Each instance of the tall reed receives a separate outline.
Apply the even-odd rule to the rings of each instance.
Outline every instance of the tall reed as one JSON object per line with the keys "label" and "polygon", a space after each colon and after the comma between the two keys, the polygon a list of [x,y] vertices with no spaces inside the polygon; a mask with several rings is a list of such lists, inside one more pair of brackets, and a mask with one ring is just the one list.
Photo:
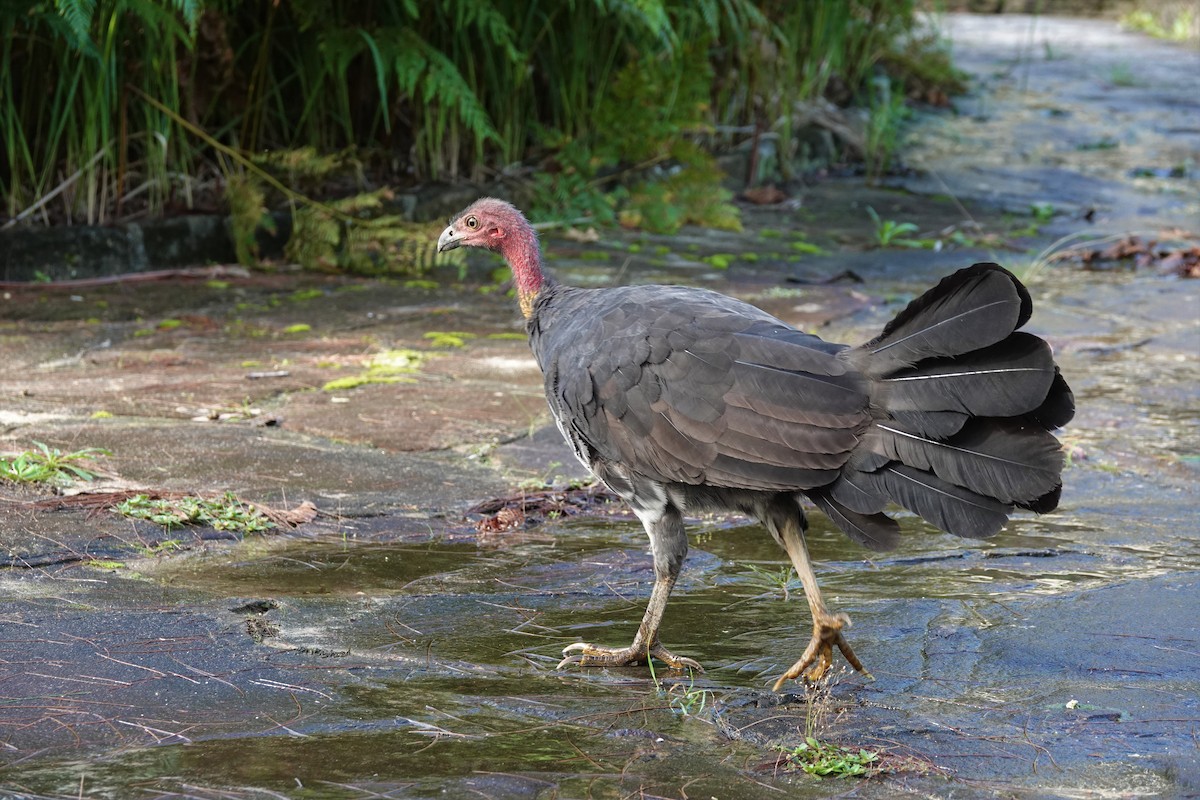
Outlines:
{"label": "tall reed", "polygon": [[145,193],[148,210],[160,213],[175,184],[190,172],[194,151],[166,117],[149,109],[130,105],[126,85],[133,84],[168,103],[179,102],[179,54],[189,46],[200,3],[188,0],[166,3],[149,0],[59,0],[56,11],[44,3],[7,3],[0,5],[0,27],[3,31],[3,97],[0,101],[0,127],[5,133],[0,174],[5,180],[4,207],[10,219],[21,215],[49,219],[52,213],[68,222],[102,223],[127,200]]}

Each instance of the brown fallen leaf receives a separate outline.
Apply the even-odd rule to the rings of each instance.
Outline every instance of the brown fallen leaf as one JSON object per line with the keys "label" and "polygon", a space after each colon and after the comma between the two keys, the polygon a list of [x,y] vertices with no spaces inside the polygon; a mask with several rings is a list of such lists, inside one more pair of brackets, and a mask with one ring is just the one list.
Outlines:
{"label": "brown fallen leaf", "polygon": [[747,188],[742,194],[742,198],[749,202],[759,205],[773,205],[784,202],[788,199],[788,195],[774,185]]}
{"label": "brown fallen leaf", "polygon": [[302,524],[310,522],[316,518],[319,512],[314,503],[306,500],[296,507],[290,510],[275,509],[257,504],[253,505],[266,517],[282,527],[295,528]]}
{"label": "brown fallen leaf", "polygon": [[525,514],[520,508],[506,507],[494,514],[479,521],[476,525],[476,530],[481,533],[495,533],[514,530],[523,527],[525,523]]}
{"label": "brown fallen leaf", "polygon": [[[1182,278],[1200,278],[1200,245],[1191,243],[1179,244],[1180,237],[1170,236],[1167,231],[1163,237],[1173,241],[1169,245],[1155,240],[1146,240],[1134,235],[1129,235],[1104,248],[1083,246],[1067,249],[1055,254],[1051,261],[1074,261],[1086,269],[1099,269],[1106,265],[1131,260],[1135,269],[1155,269],[1163,274],[1172,274]],[[1194,235],[1185,237],[1194,239]]]}

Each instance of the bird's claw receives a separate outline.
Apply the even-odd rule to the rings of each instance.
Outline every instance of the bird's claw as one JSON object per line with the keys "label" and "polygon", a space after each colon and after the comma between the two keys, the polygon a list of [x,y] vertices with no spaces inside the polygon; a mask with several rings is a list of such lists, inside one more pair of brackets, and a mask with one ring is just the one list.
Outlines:
{"label": "bird's claw", "polygon": [[843,627],[850,627],[850,618],[845,614],[834,615],[827,613],[817,615],[814,619],[814,632],[809,644],[801,657],[774,683],[773,690],[778,692],[786,681],[799,678],[802,674],[807,681],[814,683],[822,678],[833,664],[833,647],[837,647],[849,663],[857,670],[869,678],[873,677],[866,671],[846,640],[842,632]]}
{"label": "bird's claw", "polygon": [[668,668],[675,670],[692,670],[696,672],[703,672],[701,665],[691,658],[676,656],[660,644],[655,644],[647,648],[639,647],[611,648],[579,642],[567,646],[562,650],[564,657],[557,666],[557,670],[570,666],[632,666],[646,663],[648,656],[663,662]]}

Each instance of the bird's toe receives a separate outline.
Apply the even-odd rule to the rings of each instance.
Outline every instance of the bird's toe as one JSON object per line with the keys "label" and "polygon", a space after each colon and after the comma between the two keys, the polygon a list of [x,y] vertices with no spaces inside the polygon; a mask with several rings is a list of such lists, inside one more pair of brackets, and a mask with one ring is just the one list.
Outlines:
{"label": "bird's toe", "polygon": [[559,663],[557,668],[561,669],[570,666],[631,666],[644,664],[652,657],[662,662],[669,668],[675,670],[692,670],[698,672],[703,672],[701,665],[691,658],[676,656],[660,644],[655,644],[647,648],[643,647],[609,648],[581,642],[566,646],[562,652],[564,657]]}
{"label": "bird's toe", "polygon": [[650,655],[665,663],[670,668],[676,670],[691,670],[697,672],[704,672],[703,668],[700,663],[690,658],[677,656],[660,646],[650,649]]}
{"label": "bird's toe", "polygon": [[572,655],[562,658],[555,668],[561,670],[571,666],[581,665],[583,656],[578,655]]}
{"label": "bird's toe", "polygon": [[814,683],[826,676],[833,664],[833,648],[837,648],[854,668],[868,677],[873,678],[864,668],[842,633],[842,629],[850,626],[850,618],[845,614],[830,614],[826,612],[818,615],[814,622],[813,635],[803,655],[784,674],[779,677],[773,686],[773,691],[779,691],[786,682],[803,676],[806,681]]}
{"label": "bird's toe", "polygon": [[564,658],[559,662],[558,669],[573,665],[582,666],[624,666],[633,665],[645,660],[645,652],[635,651],[632,647],[622,648],[610,648],[582,642],[578,642],[567,646],[562,651]]}

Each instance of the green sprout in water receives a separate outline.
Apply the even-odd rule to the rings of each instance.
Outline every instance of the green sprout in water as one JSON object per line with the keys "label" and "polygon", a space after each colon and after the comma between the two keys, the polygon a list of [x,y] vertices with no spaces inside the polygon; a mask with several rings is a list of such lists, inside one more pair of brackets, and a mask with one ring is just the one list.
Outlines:
{"label": "green sprout in water", "polygon": [[781,595],[785,602],[790,599],[790,587],[793,568],[790,564],[775,570],[766,569],[755,564],[746,564],[755,577],[753,582],[765,588],[770,592],[778,591]]}
{"label": "green sprout in water", "polygon": [[89,448],[67,453],[35,441],[35,448],[10,457],[0,457],[0,479],[18,483],[50,483],[60,485],[76,480],[91,481],[97,474],[89,468],[82,466],[81,462],[100,456],[112,455],[110,451],[100,448]]}
{"label": "green sprout in water", "polygon": [[708,707],[710,692],[705,689],[697,689],[694,684],[694,676],[689,669],[689,678],[686,685],[681,682],[676,682],[667,687],[657,678],[652,657],[647,657],[647,662],[656,691],[657,696],[661,699],[667,699],[669,707],[673,713],[683,716],[698,716]]}

